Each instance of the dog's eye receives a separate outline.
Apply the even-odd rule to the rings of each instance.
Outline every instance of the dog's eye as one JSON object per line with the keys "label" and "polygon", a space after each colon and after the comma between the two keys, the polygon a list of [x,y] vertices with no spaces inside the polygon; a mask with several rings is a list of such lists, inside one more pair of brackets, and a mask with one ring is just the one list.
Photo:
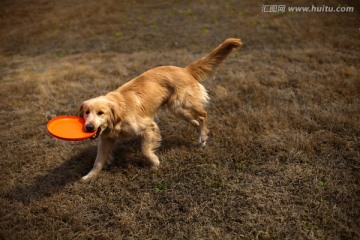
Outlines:
{"label": "dog's eye", "polygon": [[87,114],[88,114],[91,112],[89,111],[84,112]]}
{"label": "dog's eye", "polygon": [[104,114],[104,112],[102,111],[100,111],[97,113],[99,116]]}

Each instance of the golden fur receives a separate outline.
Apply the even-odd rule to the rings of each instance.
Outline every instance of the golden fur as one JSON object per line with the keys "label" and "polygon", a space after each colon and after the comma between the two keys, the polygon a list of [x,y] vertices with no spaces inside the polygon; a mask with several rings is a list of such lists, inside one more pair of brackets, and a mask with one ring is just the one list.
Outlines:
{"label": "golden fur", "polygon": [[161,138],[159,129],[153,118],[158,109],[165,106],[178,117],[187,121],[197,127],[199,135],[198,140],[200,146],[205,146],[208,135],[208,129],[206,123],[207,114],[204,108],[209,99],[208,95],[204,87],[199,82],[205,80],[228,55],[242,44],[240,39],[229,38],[212,51],[207,56],[196,61],[184,68],[172,66],[165,66],[157,67],[147,71],[123,85],[116,90],[105,95],[88,100],[82,103],[79,110],[80,114],[85,120],[85,130],[90,131],[97,130],[100,137],[97,156],[93,168],[82,180],[89,180],[96,176],[101,170],[105,162],[110,163],[112,158],[112,153],[113,147],[119,139],[139,137],[141,140],[141,150],[145,157],[150,161],[152,168],[157,169],[159,165],[159,160],[155,153],[156,148],[160,145]]}

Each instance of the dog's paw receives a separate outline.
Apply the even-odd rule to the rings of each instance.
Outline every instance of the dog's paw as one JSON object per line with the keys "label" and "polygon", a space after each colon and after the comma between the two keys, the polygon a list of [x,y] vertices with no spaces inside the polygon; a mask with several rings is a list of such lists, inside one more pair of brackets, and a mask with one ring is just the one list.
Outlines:
{"label": "dog's paw", "polygon": [[90,181],[95,177],[90,174],[86,174],[88,175],[83,176],[80,181],[85,183]]}
{"label": "dog's paw", "polygon": [[153,171],[155,171],[155,172],[159,170],[159,164],[152,164],[150,169]]}
{"label": "dog's paw", "polygon": [[205,147],[207,142],[206,141],[203,141],[199,142],[199,147],[203,148],[204,147]]}
{"label": "dog's paw", "polygon": [[90,178],[86,176],[84,176],[79,180],[84,183],[91,181],[90,180]]}
{"label": "dog's paw", "polygon": [[155,172],[154,173],[158,172],[159,168],[157,167],[152,167],[150,168],[151,172]]}
{"label": "dog's paw", "polygon": [[203,148],[204,147],[206,146],[207,140],[208,139],[207,135],[202,135],[200,134],[198,139],[198,143],[199,147]]}
{"label": "dog's paw", "polygon": [[205,147],[207,142],[207,141],[203,139],[200,137],[198,140],[198,146],[201,148]]}

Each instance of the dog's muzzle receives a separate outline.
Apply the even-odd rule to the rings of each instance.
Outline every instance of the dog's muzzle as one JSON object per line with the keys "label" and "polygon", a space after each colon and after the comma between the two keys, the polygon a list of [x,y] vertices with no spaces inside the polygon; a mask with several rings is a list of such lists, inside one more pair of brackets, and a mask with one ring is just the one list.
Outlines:
{"label": "dog's muzzle", "polygon": [[100,134],[101,130],[100,126],[96,132],[97,133],[90,138],[92,139],[96,139]]}

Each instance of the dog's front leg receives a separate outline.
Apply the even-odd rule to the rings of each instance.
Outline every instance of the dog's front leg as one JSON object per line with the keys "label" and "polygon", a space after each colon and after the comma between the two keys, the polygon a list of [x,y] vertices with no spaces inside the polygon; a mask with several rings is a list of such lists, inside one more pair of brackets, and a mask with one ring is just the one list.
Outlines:
{"label": "dog's front leg", "polygon": [[101,138],[99,141],[98,146],[97,156],[92,169],[86,176],[82,177],[82,181],[87,181],[92,179],[101,171],[103,167],[105,162],[110,158],[112,153],[114,142],[112,139],[105,138]]}

